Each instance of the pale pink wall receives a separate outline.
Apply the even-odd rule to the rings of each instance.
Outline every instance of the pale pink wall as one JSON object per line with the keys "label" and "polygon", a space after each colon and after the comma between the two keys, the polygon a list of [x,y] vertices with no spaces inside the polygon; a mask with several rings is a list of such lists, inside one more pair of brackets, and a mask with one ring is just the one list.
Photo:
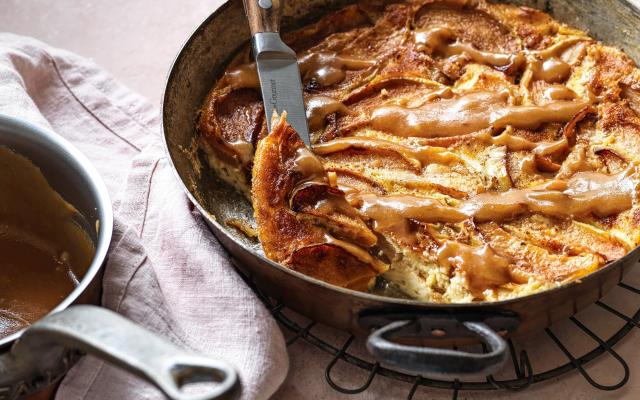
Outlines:
{"label": "pale pink wall", "polygon": [[131,88],[149,97],[155,104],[159,104],[165,77],[173,58],[184,41],[204,18],[208,16],[224,0],[0,0],[0,30],[36,37],[53,45],[71,50],[92,59],[104,67]]}

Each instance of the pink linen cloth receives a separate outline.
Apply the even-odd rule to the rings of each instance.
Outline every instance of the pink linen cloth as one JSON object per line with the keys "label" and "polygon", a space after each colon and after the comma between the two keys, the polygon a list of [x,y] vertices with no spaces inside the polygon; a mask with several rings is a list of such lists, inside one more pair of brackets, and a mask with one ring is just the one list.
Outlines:
{"label": "pink linen cloth", "polygon": [[[124,315],[139,324],[192,351],[228,361],[239,371],[242,383],[242,397],[246,399],[268,399],[285,379],[288,369],[288,359],[282,333],[268,311],[236,273],[220,244],[213,237],[178,185],[161,144],[158,111],[144,98],[123,87],[89,60],[31,39],[10,34],[0,34],[0,113],[18,117],[52,130],[72,142],[90,159],[102,175],[112,198],[116,217],[115,230],[104,275],[102,305]],[[57,394],[57,399],[162,399],[160,392],[140,379],[89,356],[82,359],[65,378]]]}

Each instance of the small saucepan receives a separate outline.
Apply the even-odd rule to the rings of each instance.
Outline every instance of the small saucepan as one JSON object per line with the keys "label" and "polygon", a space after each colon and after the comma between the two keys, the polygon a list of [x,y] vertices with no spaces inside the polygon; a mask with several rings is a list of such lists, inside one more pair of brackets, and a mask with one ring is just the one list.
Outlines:
{"label": "small saucepan", "polygon": [[[82,353],[89,353],[141,377],[154,385],[171,399],[210,399],[231,398],[237,395],[237,373],[226,363],[188,353],[164,339],[105,309],[85,304],[98,304],[101,290],[102,272],[112,235],[113,215],[109,195],[101,178],[88,159],[63,138],[43,128],[0,114],[0,147],[5,147],[31,161],[43,174],[51,187],[84,216],[87,223],[85,229],[95,247],[95,255],[84,275],[79,277],[75,289],[46,316],[26,328],[4,337],[0,337],[0,400],[16,399],[38,392],[55,384],[73,365]],[[182,390],[183,386],[194,382],[215,382],[205,393],[189,394]]]}

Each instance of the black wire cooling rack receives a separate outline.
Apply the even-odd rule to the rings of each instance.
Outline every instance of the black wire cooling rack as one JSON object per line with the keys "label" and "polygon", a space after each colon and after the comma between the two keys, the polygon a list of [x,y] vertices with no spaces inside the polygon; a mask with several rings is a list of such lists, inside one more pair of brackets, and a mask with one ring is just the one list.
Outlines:
{"label": "black wire cooling rack", "polygon": [[[543,372],[534,373],[534,368],[526,348],[516,352],[516,346],[510,338],[508,342],[513,370],[511,377],[499,379],[489,374],[484,381],[441,380],[428,378],[388,368],[376,362],[359,357],[348,351],[355,338],[352,334],[341,344],[337,345],[323,338],[312,329],[317,325],[313,320],[303,325],[287,315],[287,308],[282,304],[269,297],[239,271],[244,279],[268,308],[279,324],[291,333],[287,343],[287,347],[298,340],[303,340],[332,356],[324,371],[326,382],[336,391],[345,394],[357,394],[366,391],[377,375],[396,380],[411,385],[406,398],[411,400],[418,388],[423,387],[450,390],[452,399],[457,399],[460,391],[488,391],[492,390],[521,391],[536,383],[559,377],[569,372],[576,371],[594,388],[605,391],[618,390],[629,381],[630,370],[626,361],[612,348],[635,328],[640,328],[640,307],[630,316],[601,300],[594,303],[612,318],[621,320],[624,325],[607,339],[601,337],[575,317],[568,318],[573,325],[593,340],[598,345],[589,350],[583,350],[580,357],[575,357],[564,342],[548,327],[543,331],[552,341],[567,362],[563,364],[547,369]],[[607,354],[621,364],[622,375],[614,384],[600,384],[585,368],[587,364],[597,358]],[[341,360],[351,367],[369,372],[361,387],[348,388],[336,383],[332,376],[332,369]],[[640,296],[640,289],[622,281],[617,288],[636,296]]]}

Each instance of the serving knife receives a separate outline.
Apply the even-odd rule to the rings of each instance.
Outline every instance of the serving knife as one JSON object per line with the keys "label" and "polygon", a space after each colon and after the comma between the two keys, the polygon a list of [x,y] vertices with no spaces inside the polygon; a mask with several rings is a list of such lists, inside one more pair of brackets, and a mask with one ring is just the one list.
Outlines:
{"label": "serving knife", "polygon": [[310,138],[305,109],[300,73],[295,52],[282,41],[279,32],[279,26],[283,8],[284,0],[243,0],[244,6],[252,36],[252,48],[260,81],[268,131],[271,132],[271,116],[275,110],[280,115],[283,111],[287,111],[287,122],[295,129],[306,145],[310,147]]}

